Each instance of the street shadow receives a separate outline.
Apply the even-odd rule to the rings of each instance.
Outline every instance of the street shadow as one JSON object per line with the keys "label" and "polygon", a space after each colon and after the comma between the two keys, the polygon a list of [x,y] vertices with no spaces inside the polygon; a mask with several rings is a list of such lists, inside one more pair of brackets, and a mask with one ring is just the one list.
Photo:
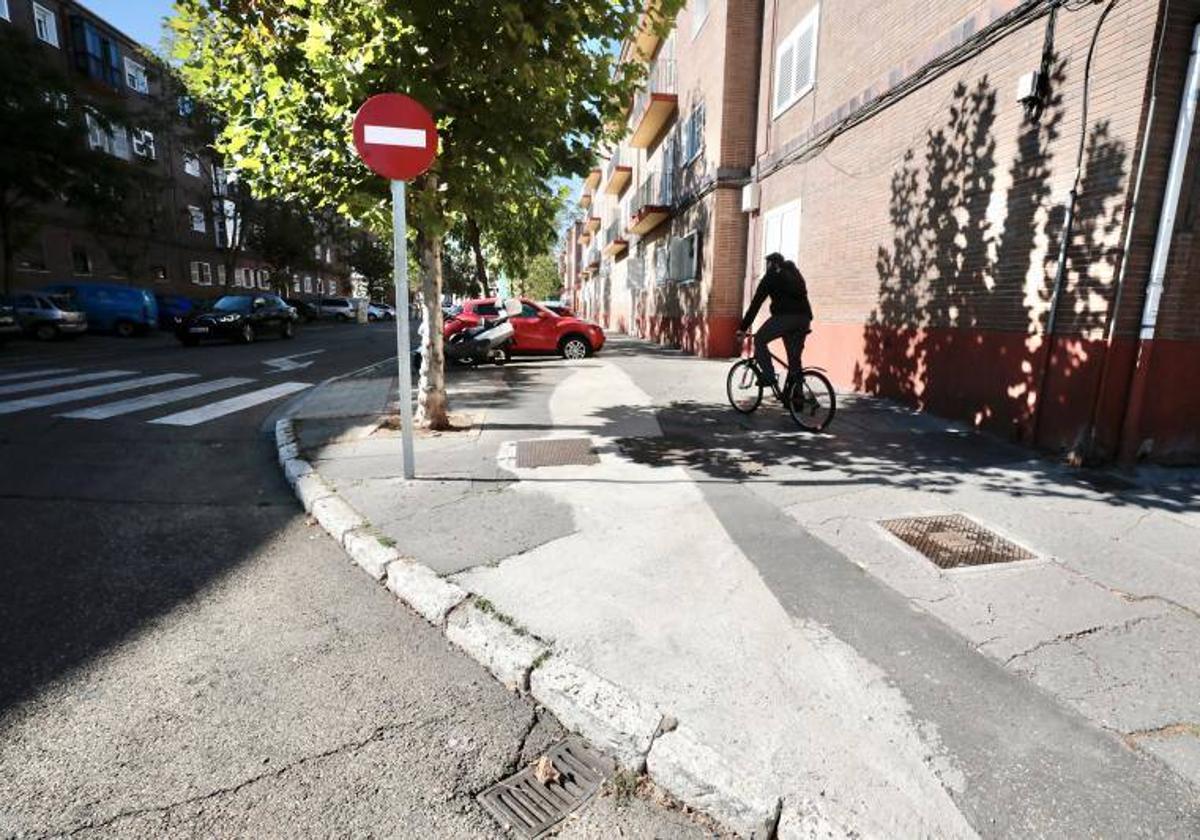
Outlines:
{"label": "street shadow", "polygon": [[927,132],[923,148],[909,148],[893,175],[889,207],[893,240],[878,247],[876,265],[879,281],[876,305],[866,323],[861,363],[854,368],[853,387],[997,433],[1006,439],[1050,449],[1072,448],[1087,416],[1088,384],[1097,371],[1088,343],[1102,335],[1113,290],[1117,256],[1110,242],[1119,225],[1127,156],[1124,142],[1111,137],[1106,121],[1090,126],[1072,238],[1067,247],[1066,278],[1059,299],[1054,345],[1044,341],[1066,212],[1062,195],[1055,199],[1052,182],[1055,143],[1063,132],[1064,111],[1061,94],[1067,62],[1055,60],[1049,89],[1055,91],[1039,119],[1026,118],[1018,137],[1017,152],[1008,169],[1003,205],[995,201],[998,160],[994,135],[997,93],[986,75],[973,85],[958,84],[944,124]]}

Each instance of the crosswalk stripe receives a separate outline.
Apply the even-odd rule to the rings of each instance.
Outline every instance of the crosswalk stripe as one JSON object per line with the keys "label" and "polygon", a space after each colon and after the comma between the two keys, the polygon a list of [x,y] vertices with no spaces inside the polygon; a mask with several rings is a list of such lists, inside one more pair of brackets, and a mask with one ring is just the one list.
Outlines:
{"label": "crosswalk stripe", "polygon": [[14,373],[9,373],[0,375],[0,382],[17,380],[40,376],[48,376],[74,372],[78,368],[60,368],[56,369],[48,369],[30,370]]}
{"label": "crosswalk stripe", "polygon": [[101,420],[200,396],[253,382],[252,378],[230,377],[221,379],[189,385],[61,414],[59,416],[67,418]]}
{"label": "crosswalk stripe", "polygon": [[69,390],[0,402],[0,414],[7,414],[30,409],[39,408],[96,397],[104,396],[114,393],[148,387],[189,378],[195,378],[198,374],[169,373]]}
{"label": "crosswalk stripe", "polygon": [[195,409],[185,411],[148,421],[149,423],[178,426],[193,426],[309,388],[310,383],[294,382],[285,382],[270,387],[206,405]]}
{"label": "crosswalk stripe", "polygon": [[70,385],[99,380],[135,375],[135,371],[119,370],[110,370],[48,379],[41,379],[31,382],[27,381],[8,385],[0,386],[0,395],[4,395],[52,388],[64,385]]}

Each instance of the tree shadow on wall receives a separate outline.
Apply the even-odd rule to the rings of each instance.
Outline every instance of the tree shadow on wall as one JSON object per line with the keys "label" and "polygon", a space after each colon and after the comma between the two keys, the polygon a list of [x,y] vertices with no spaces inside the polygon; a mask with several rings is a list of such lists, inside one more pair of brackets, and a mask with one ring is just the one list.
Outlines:
{"label": "tree shadow on wall", "polygon": [[[972,88],[962,82],[956,87],[946,123],[927,133],[923,151],[908,149],[892,179],[889,210],[893,241],[877,250],[878,301],[865,326],[863,362],[855,368],[855,388],[901,400],[918,408],[961,419],[1020,441],[1029,441],[1039,389],[1061,408],[1080,399],[1078,380],[1091,359],[1088,347],[1062,336],[1090,338],[1103,329],[1112,288],[1116,255],[1109,244],[1120,224],[1121,208],[1109,205],[1122,192],[1127,154],[1123,142],[1111,139],[1106,122],[1094,125],[1089,135],[1072,240],[1067,252],[1067,278],[1060,298],[1056,350],[1043,383],[1044,335],[1065,216],[1065,204],[1054,202],[1052,147],[1063,133],[1062,94],[1054,93],[1040,119],[1023,122],[1002,207],[996,199],[996,92],[985,75]],[[1059,61],[1051,74],[1051,90],[1062,90],[1066,63]],[[1062,442],[1062,418],[1057,418],[1040,441]],[[1062,202],[1072,171],[1059,171]],[[1073,155],[1065,154],[1062,166],[1072,166]],[[1068,133],[1065,146],[1074,149]]]}

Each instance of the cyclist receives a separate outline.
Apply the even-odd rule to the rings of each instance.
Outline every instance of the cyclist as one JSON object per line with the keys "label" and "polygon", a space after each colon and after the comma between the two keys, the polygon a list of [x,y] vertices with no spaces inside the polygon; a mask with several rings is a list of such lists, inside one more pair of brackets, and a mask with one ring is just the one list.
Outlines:
{"label": "cyclist", "polygon": [[755,334],[755,358],[762,377],[760,385],[775,387],[776,373],[769,346],[772,341],[782,338],[786,347],[789,374],[800,370],[801,356],[807,333],[811,331],[813,315],[804,278],[794,263],[784,258],[782,254],[775,252],[766,256],[766,269],[747,311],[739,327],[738,334],[743,335],[748,332],[764,301],[769,297],[771,301],[771,314]]}

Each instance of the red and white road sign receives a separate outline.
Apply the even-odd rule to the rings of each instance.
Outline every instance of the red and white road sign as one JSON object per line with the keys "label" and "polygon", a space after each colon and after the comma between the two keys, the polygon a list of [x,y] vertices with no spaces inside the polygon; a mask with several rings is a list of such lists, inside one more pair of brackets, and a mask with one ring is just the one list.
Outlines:
{"label": "red and white road sign", "polygon": [[437,136],[435,123],[431,115],[421,104],[403,94],[380,94],[370,98],[360,107],[354,122],[354,144],[362,160],[377,174],[394,181],[408,181],[425,172],[432,163],[437,151]]}

